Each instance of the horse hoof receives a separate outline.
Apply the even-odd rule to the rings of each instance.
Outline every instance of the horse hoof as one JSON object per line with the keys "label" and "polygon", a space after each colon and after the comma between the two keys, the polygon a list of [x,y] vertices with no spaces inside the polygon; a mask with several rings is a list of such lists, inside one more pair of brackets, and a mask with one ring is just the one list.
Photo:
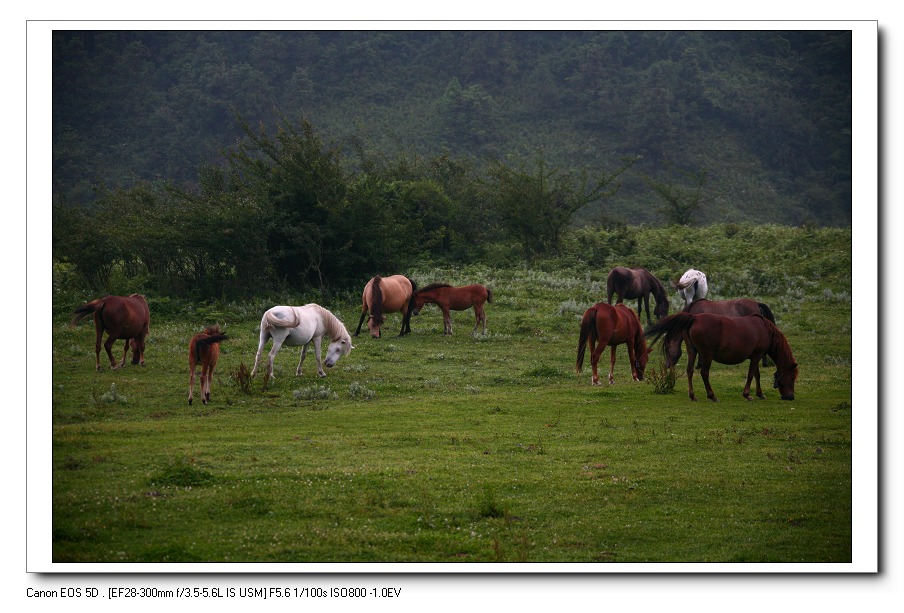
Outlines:
{"label": "horse hoof", "polygon": [[189,405],[192,405],[192,399],[189,399],[188,402]]}

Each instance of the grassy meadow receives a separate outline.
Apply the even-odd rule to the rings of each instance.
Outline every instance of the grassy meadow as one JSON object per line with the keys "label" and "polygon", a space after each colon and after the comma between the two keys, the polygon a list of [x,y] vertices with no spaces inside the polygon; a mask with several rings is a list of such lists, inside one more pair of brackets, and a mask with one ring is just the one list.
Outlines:
{"label": "grassy meadow", "polygon": [[[261,313],[281,300],[215,305],[177,305],[151,297],[151,329],[144,367],[94,371],[93,323],[69,327],[69,314],[78,304],[55,302],[52,392],[52,561],[58,563],[214,562],[623,563],[650,562],[850,562],[852,555],[852,486],[851,301],[845,285],[851,269],[851,231],[717,226],[695,231],[714,235],[702,251],[656,228],[637,233],[629,260],[600,239],[586,246],[588,255],[534,266],[433,268],[406,271],[418,282],[484,283],[493,289],[486,335],[471,336],[473,311],[454,313],[454,335],[443,336],[440,310],[428,305],[412,322],[412,334],[399,338],[400,315],[389,315],[382,339],[358,335],[353,352],[321,379],[309,354],[302,377],[294,376],[300,350],[284,347],[276,358],[275,379],[267,385],[260,375],[248,385],[241,372],[253,365]],[[762,370],[766,400],[745,401],[741,395],[748,366],[713,365],[711,380],[720,402],[708,402],[698,375],[694,380],[699,402],[688,400],[683,355],[673,392],[660,394],[649,381],[632,382],[625,347],[619,348],[614,385],[605,385],[608,351],[600,362],[604,386],[591,387],[589,358],[581,375],[574,372],[579,321],[584,309],[605,297],[605,275],[614,264],[645,266],[665,281],[694,266],[708,273],[711,299],[750,297],[769,304],[801,367],[794,401],[781,401],[771,386],[772,368]],[[229,333],[214,379],[211,404],[188,406],[187,342],[193,334],[214,321]],[[326,304],[354,334],[360,311],[359,295],[351,291]],[[670,289],[671,313],[681,308],[676,293]],[[647,373],[662,363],[656,351]]]}

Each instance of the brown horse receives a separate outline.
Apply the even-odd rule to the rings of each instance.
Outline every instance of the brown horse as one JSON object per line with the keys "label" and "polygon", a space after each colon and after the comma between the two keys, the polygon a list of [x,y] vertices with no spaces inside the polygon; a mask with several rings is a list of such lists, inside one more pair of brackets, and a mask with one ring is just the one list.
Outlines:
{"label": "brown horse", "polygon": [[630,268],[618,266],[612,269],[607,278],[607,303],[612,304],[613,294],[618,294],[617,303],[621,303],[626,299],[638,299],[637,314],[641,316],[641,305],[645,307],[648,323],[651,323],[649,304],[649,297],[652,292],[657,302],[653,313],[658,320],[667,315],[669,303],[665,288],[657,278],[645,268]]}
{"label": "brown horse", "polygon": [[74,325],[93,313],[96,331],[96,369],[100,370],[100,351],[103,332],[107,331],[108,337],[104,345],[112,369],[117,368],[111,349],[117,339],[125,339],[125,350],[119,367],[124,366],[130,345],[133,351],[132,363],[144,365],[145,340],[149,332],[149,309],[144,296],[137,294],[126,296],[110,296],[92,301],[76,309],[70,325]]}
{"label": "brown horse", "polygon": [[642,381],[649,353],[639,318],[631,309],[622,304],[614,306],[600,302],[586,310],[582,318],[577,352],[576,373],[581,373],[586,346],[590,344],[592,372],[591,384],[600,385],[597,369],[600,356],[605,346],[611,346],[609,384],[614,383],[613,371],[616,358],[616,347],[620,344],[627,344],[633,381]]}
{"label": "brown horse", "polygon": [[229,339],[217,325],[207,327],[203,332],[196,334],[189,342],[189,362],[190,376],[188,402],[191,406],[193,399],[193,390],[197,364],[201,363],[200,387],[202,402],[206,405],[210,399],[212,375],[220,353],[219,342]]}
{"label": "brown horse", "polygon": [[651,346],[664,336],[664,348],[676,338],[683,338],[688,352],[687,380],[690,400],[696,400],[692,383],[695,358],[700,355],[700,373],[710,400],[717,401],[709,381],[710,368],[713,361],[724,364],[739,364],[750,359],[747,381],[742,395],[750,401],[750,387],[752,379],[756,378],[756,394],[758,398],[765,398],[760,385],[759,359],[768,354],[775,362],[777,367],[774,377],[774,387],[779,389],[782,400],[794,400],[794,385],[798,375],[798,367],[786,338],[776,326],[761,315],[750,315],[742,317],[730,317],[708,313],[703,313],[696,315],[682,312],[665,318],[646,331],[647,336],[655,336]]}
{"label": "brown horse", "polygon": [[399,336],[410,333],[410,313],[413,302],[413,294],[416,289],[416,284],[408,278],[402,275],[395,275],[384,278],[378,275],[368,281],[362,293],[362,310],[355,336],[359,334],[365,318],[369,313],[368,326],[372,337],[381,338],[381,327],[385,320],[384,313],[401,312],[403,319],[402,326]]}
{"label": "brown horse", "polygon": [[440,283],[434,283],[416,291],[413,298],[411,314],[416,316],[427,302],[436,304],[442,312],[444,325],[444,335],[452,335],[452,322],[449,310],[462,311],[473,306],[476,321],[472,336],[483,323],[482,333],[486,335],[486,316],[484,308],[484,303],[491,303],[493,299],[492,291],[483,285],[475,284],[459,287],[454,287],[448,284]]}
{"label": "brown horse", "polygon": [[[775,324],[775,318],[768,305],[751,299],[744,298],[740,299],[714,301],[706,299],[697,300],[685,306],[683,312],[694,314],[709,313],[733,317],[740,317],[750,315],[761,315]],[[682,354],[680,338],[676,338],[669,344],[664,345],[666,357],[665,366],[669,368],[675,365]],[[769,359],[764,354],[762,362],[763,367],[769,366]]]}

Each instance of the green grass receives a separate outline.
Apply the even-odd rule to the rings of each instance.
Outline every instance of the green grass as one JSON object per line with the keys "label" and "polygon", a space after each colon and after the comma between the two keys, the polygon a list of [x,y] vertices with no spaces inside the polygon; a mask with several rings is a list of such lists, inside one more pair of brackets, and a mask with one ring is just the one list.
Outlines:
{"label": "green grass", "polygon": [[[260,314],[224,307],[218,319],[227,331],[209,405],[187,405],[187,341],[207,320],[153,316],[146,366],[94,372],[92,327],[69,328],[65,316],[55,321],[53,365],[53,562],[849,562],[852,554],[851,389],[851,306],[834,283],[789,275],[798,292],[750,295],[770,304],[801,365],[795,400],[787,403],[770,387],[772,369],[764,370],[766,401],[745,401],[741,396],[747,366],[714,365],[711,379],[720,403],[706,401],[697,376],[698,403],[688,400],[683,357],[673,394],[656,393],[650,382],[632,383],[624,349],[619,349],[615,386],[591,387],[588,363],[580,376],[574,370],[580,310],[604,296],[597,290],[607,271],[474,268],[416,272],[417,281],[484,282],[492,287],[497,299],[487,307],[489,335],[472,338],[473,312],[454,313],[454,336],[443,337],[440,311],[428,306],[412,323],[412,334],[398,339],[399,317],[391,314],[382,339],[355,338],[356,349],[320,380],[311,355],[301,378],[294,376],[299,350],[283,348],[276,360],[276,379],[265,387],[259,375],[247,394],[231,374],[253,363]],[[349,301],[330,306],[354,333],[359,306]]]}

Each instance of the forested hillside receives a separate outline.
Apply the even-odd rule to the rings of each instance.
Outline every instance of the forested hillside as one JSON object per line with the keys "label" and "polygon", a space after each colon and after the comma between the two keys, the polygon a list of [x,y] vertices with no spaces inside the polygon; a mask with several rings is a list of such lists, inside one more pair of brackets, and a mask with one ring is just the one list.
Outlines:
{"label": "forested hillside", "polygon": [[847,227],[851,219],[851,32],[622,32],[618,31],[478,32],[57,32],[53,40],[54,259],[94,291],[125,287],[167,295],[236,296],[266,289],[353,288],[368,276],[428,263],[508,265],[550,257],[572,257],[567,245],[585,244],[596,250],[629,225],[773,224]]}
{"label": "forested hillside", "polygon": [[222,151],[244,137],[236,113],[250,124],[275,128],[280,117],[296,124],[306,117],[327,143],[341,146],[348,164],[359,164],[358,153],[396,157],[399,153],[534,162],[539,156],[556,167],[594,172],[627,156],[640,156],[616,198],[588,207],[578,218],[613,218],[632,223],[669,223],[644,174],[662,183],[706,173],[695,223],[755,221],[844,225],[850,224],[851,112],[851,37],[849,32],[514,31],[304,32],[271,31],[57,32],[54,37],[53,117],[55,194],[70,203],[92,201],[95,186],[127,187],[139,180],[168,180],[180,186],[197,185],[199,165],[221,161]]}

